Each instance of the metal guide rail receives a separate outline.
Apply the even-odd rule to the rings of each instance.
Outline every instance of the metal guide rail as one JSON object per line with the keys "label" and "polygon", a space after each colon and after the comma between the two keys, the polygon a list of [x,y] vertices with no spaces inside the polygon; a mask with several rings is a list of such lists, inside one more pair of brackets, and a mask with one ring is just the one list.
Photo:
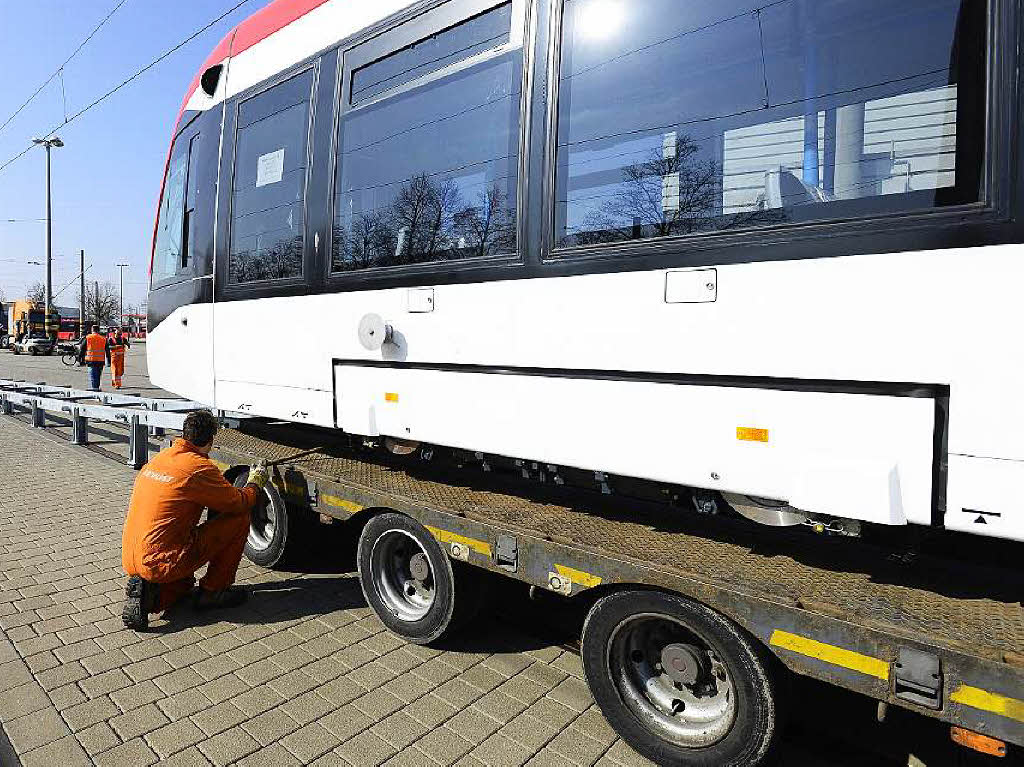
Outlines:
{"label": "metal guide rail", "polygon": [[29,409],[32,427],[41,428],[47,427],[47,414],[59,414],[70,419],[72,430],[72,444],[88,445],[90,420],[118,424],[128,428],[129,444],[129,465],[139,469],[148,461],[150,435],[160,436],[166,428],[180,431],[187,414],[198,409],[208,409],[200,403],[176,398],[151,398],[127,394],[107,393],[14,380],[0,379],[0,414],[12,416],[15,407]]}
{"label": "metal guide rail", "polygon": [[1024,742],[1024,577],[1018,572],[982,568],[958,562],[922,560],[908,566],[863,543],[790,535],[685,513],[676,508],[558,488],[513,488],[492,475],[464,474],[439,477],[422,467],[398,465],[345,447],[298,457],[312,437],[285,429],[256,434],[224,428],[211,455],[227,473],[253,461],[297,458],[275,469],[274,482],[290,502],[307,504],[319,513],[337,519],[365,518],[384,509],[409,515],[425,526],[451,557],[568,597],[602,594],[627,584],[664,588],[699,601],[723,613],[743,627],[792,670],[1019,746]]}

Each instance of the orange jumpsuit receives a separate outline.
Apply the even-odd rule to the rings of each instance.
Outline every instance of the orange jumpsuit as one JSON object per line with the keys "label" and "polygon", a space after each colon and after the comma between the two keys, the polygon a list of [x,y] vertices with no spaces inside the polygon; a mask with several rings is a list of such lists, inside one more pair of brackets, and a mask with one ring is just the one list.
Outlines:
{"label": "orange jumpsuit", "polygon": [[[210,592],[224,589],[233,584],[250,525],[250,512],[259,496],[256,487],[236,488],[227,481],[213,462],[198,452],[191,443],[179,438],[144,466],[135,482],[122,537],[122,564],[128,575],[137,575],[150,582],[162,584],[157,612],[164,610],[189,591],[194,584],[193,574],[207,562],[210,566],[199,585]],[[198,525],[204,507],[218,514]]]}
{"label": "orange jumpsuit", "polygon": [[110,353],[111,371],[111,382],[113,388],[118,389],[122,388],[122,377],[124,373],[125,361],[125,349],[123,338],[120,334],[114,333],[109,336],[108,340]]}

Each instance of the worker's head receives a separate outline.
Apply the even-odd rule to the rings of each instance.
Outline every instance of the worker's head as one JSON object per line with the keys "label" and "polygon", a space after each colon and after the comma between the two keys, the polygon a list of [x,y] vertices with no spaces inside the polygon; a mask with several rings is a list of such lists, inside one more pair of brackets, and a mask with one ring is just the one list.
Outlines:
{"label": "worker's head", "polygon": [[99,329],[100,330],[98,325],[93,325],[91,329],[92,334],[93,333],[99,333]]}
{"label": "worker's head", "polygon": [[212,447],[214,438],[219,428],[219,423],[211,411],[200,410],[189,413],[184,422],[182,435],[184,439],[196,447],[202,454],[207,455]]}

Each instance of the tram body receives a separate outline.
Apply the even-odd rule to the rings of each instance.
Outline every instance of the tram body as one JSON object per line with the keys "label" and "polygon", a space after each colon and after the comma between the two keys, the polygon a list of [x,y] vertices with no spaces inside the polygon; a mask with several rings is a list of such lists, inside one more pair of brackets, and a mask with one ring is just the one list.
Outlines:
{"label": "tram body", "polygon": [[[425,0],[277,0],[224,38],[188,91],[174,133],[155,231],[147,354],[154,384],[223,410],[700,489],[813,518],[930,526],[1024,541],[1024,361],[1017,347],[1024,269],[1016,57],[1019,5],[1009,0],[728,0]],[[358,331],[376,316],[390,335],[377,349]]]}

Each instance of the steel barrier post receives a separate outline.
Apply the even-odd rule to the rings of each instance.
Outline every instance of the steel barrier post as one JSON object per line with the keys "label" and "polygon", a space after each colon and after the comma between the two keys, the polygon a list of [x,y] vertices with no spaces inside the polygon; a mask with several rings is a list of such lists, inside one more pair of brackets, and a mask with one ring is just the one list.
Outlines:
{"label": "steel barrier post", "polygon": [[12,404],[8,401],[7,394],[0,394],[0,414],[7,415],[9,416],[13,414]]}
{"label": "steel barrier post", "polygon": [[46,417],[45,412],[39,405],[37,400],[33,399],[31,407],[31,424],[33,428],[42,428],[46,425],[45,421]]}
{"label": "steel barrier post", "polygon": [[141,422],[137,414],[132,416],[130,426],[130,456],[128,461],[128,465],[137,470],[141,469],[148,461],[148,441],[149,437],[147,424]]}
{"label": "steel barrier post", "polygon": [[78,408],[72,409],[72,444],[79,445],[86,445],[88,442],[88,423],[87,418],[81,415]]}

